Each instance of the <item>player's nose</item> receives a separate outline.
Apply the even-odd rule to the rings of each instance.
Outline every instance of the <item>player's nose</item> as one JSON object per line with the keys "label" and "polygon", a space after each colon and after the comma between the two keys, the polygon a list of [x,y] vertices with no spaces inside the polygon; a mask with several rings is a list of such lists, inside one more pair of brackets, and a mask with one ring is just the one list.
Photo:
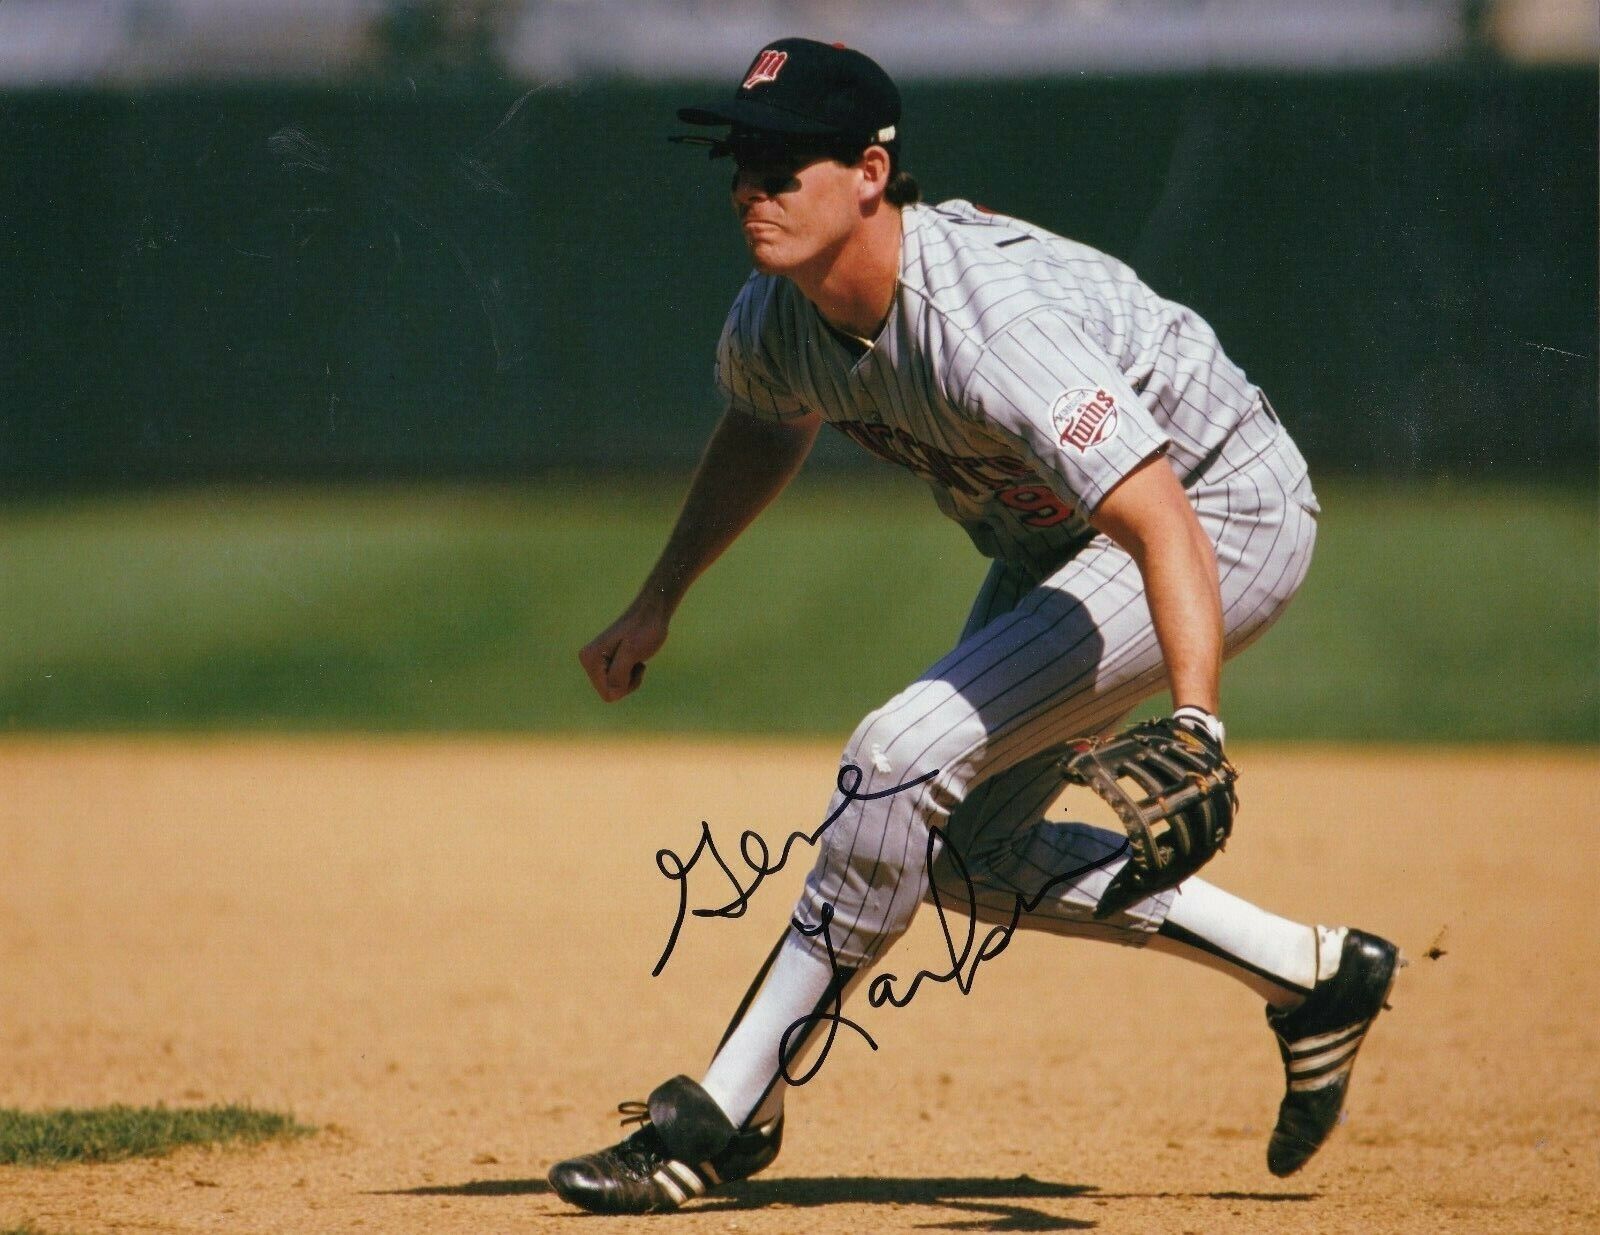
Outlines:
{"label": "player's nose", "polygon": [[735,170],[731,189],[734,205],[741,213],[753,202],[766,195],[763,183],[764,179],[749,170]]}
{"label": "player's nose", "polygon": [[780,195],[798,190],[800,186],[799,179],[793,170],[787,167],[757,167],[740,167],[735,171],[732,187],[733,198],[736,204],[775,199]]}

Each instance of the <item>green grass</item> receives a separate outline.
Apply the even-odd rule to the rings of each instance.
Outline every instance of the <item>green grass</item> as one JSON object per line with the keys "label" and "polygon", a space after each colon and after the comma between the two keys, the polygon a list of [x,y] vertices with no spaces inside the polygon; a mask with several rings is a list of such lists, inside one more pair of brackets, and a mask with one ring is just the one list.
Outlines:
{"label": "green grass", "polygon": [[47,1231],[31,1224],[23,1224],[25,1225],[0,1228],[0,1235],[64,1235],[58,1231]]}
{"label": "green grass", "polygon": [[[949,646],[985,568],[960,531],[936,514],[926,493],[884,468],[854,478],[795,487],[696,586],[642,691],[615,706],[598,702],[576,664],[576,650],[621,610],[659,549],[675,512],[683,481],[615,477],[513,488],[215,489],[0,506],[0,723],[14,730],[351,730],[844,733]],[[1597,529],[1593,495],[1556,490],[1433,486],[1409,489],[1344,482],[1320,485],[1325,512],[1312,576],[1286,618],[1226,673],[1224,712],[1235,735],[1258,739],[1597,741]]]}
{"label": "green grass", "polygon": [[1319,548],[1307,581],[1282,623],[1243,655],[1227,680],[1229,709],[1262,734],[1322,738],[1595,742],[1600,739],[1600,553],[1594,495],[1522,489],[1407,488],[1324,485]]}
{"label": "green grass", "polygon": [[43,1228],[35,1225],[30,1222],[26,1222],[19,1226],[10,1226],[0,1227],[0,1235],[71,1235],[71,1232],[60,1228]]}
{"label": "green grass", "polygon": [[112,1162],[138,1157],[159,1157],[191,1145],[252,1144],[307,1135],[315,1130],[298,1123],[289,1116],[235,1105],[175,1109],[116,1105],[102,1108],[53,1110],[34,1112],[0,1108],[0,1164],[29,1166]]}

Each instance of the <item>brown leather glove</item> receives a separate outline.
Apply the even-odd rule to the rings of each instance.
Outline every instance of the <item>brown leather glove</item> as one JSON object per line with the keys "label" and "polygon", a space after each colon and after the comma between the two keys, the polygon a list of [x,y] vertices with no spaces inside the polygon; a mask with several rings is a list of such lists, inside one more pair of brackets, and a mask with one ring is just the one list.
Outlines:
{"label": "brown leather glove", "polygon": [[1111,737],[1078,744],[1062,764],[1067,781],[1091,788],[1113,807],[1128,832],[1130,859],[1112,879],[1094,914],[1103,919],[1146,897],[1177,885],[1204,866],[1227,842],[1238,803],[1234,786],[1238,775],[1210,726],[1178,716],[1138,723]]}

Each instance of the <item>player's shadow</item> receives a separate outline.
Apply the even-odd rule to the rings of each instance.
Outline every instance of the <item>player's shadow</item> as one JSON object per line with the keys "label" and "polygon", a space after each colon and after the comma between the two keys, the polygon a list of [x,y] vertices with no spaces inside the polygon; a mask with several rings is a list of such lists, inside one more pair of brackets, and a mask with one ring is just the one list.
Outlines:
{"label": "player's shadow", "polygon": [[[1062,1231],[1095,1229],[1095,1221],[1047,1213],[1022,1202],[1086,1198],[1101,1204],[1122,1200],[1177,1199],[1273,1203],[1313,1201],[1319,1194],[1302,1192],[1102,1192],[1094,1185],[1044,1182],[1025,1175],[1007,1179],[978,1177],[902,1178],[838,1176],[757,1180],[734,1183],[686,1212],[710,1214],[752,1210],[817,1208],[832,1205],[871,1204],[941,1208],[973,1216],[961,1219],[918,1223],[920,1229],[954,1231]],[[493,1197],[545,1195],[553,1191],[544,1179],[500,1179],[392,1190],[378,1195],[429,1197]],[[577,1221],[593,1217],[574,1210],[567,1215]]]}
{"label": "player's shadow", "polygon": [[[1069,1199],[1097,1193],[1092,1185],[1052,1183],[1025,1176],[1007,1179],[977,1177],[905,1178],[833,1176],[735,1182],[693,1208],[693,1212],[705,1214],[788,1208],[801,1209],[843,1204],[887,1204],[947,1209],[974,1216],[965,1220],[921,1223],[923,1229],[959,1231],[1061,1231],[1094,1229],[1094,1222],[1045,1213],[1018,1202],[1030,1200]],[[549,1194],[552,1188],[542,1180],[480,1180],[458,1185],[432,1185],[386,1192],[381,1195],[432,1197],[489,1197]],[[577,1220],[592,1216],[572,1210],[570,1216]]]}
{"label": "player's shadow", "polygon": [[940,1208],[971,1216],[958,1220],[940,1220],[939,1216],[918,1224],[920,1229],[958,1231],[1062,1231],[1094,1229],[1096,1222],[1044,1212],[1022,1202],[1071,1199],[1096,1193],[1094,1186],[1037,1180],[1025,1175],[1007,1179],[977,1177],[912,1178],[836,1176],[743,1181],[698,1207],[707,1213],[790,1207],[800,1209],[842,1204],[867,1204]]}

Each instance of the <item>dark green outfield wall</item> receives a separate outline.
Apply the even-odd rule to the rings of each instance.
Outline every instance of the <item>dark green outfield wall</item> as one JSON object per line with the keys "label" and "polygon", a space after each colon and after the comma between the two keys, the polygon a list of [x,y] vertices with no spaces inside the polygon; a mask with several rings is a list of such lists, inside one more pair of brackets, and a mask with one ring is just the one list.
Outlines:
{"label": "dark green outfield wall", "polygon": [[[22,96],[0,99],[0,482],[13,489],[210,476],[477,474],[690,461],[716,412],[709,377],[712,343],[745,268],[723,195],[727,168],[665,143],[673,106],[706,93],[702,86],[599,85],[536,91],[508,118],[522,88],[487,84],[470,90]],[[908,89],[908,162],[932,197],[968,196],[1125,256],[1157,288],[1206,314],[1322,467],[1370,471],[1593,475],[1596,455],[1596,74],[1520,73],[1487,66],[1426,75],[925,85]]]}

